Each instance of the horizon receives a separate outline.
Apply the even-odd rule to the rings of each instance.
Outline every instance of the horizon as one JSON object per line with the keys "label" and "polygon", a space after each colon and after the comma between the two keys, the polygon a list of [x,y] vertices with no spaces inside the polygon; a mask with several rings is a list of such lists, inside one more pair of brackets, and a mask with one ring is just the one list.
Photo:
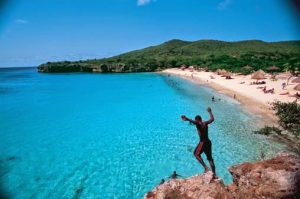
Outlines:
{"label": "horizon", "polygon": [[258,1],[248,1],[239,2],[235,0],[216,0],[205,3],[193,0],[187,2],[176,0],[170,4],[163,0],[117,0],[96,2],[92,0],[88,4],[80,0],[74,2],[67,0],[62,3],[57,0],[40,2],[36,0],[30,2],[23,0],[16,1],[0,5],[0,9],[5,14],[0,15],[0,62],[0,68],[19,67],[35,67],[43,63],[67,60],[69,61],[106,58],[160,44],[175,39],[186,41],[213,40],[232,42],[251,40],[260,40],[265,42],[300,41],[298,24],[299,18],[296,6],[290,1],[276,0],[270,4],[268,0]]}

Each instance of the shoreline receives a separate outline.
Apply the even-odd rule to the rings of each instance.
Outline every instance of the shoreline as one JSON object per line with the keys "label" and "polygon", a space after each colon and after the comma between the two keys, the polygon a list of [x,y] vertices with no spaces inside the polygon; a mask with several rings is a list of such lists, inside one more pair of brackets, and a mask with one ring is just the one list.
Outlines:
{"label": "shoreline", "polygon": [[[211,88],[217,92],[225,95],[237,101],[241,104],[242,108],[250,114],[254,114],[257,118],[257,124],[259,128],[263,128],[265,126],[278,126],[278,119],[271,107],[270,103],[265,100],[265,103],[256,99],[258,96],[254,95],[252,98],[243,94],[244,93],[238,91],[233,88],[230,88],[220,85],[220,82],[215,82],[207,79],[212,75],[217,76],[211,72],[195,72],[183,71],[176,69],[167,69],[161,72],[162,73],[172,75],[185,79],[199,85]],[[300,145],[300,140],[296,139],[296,141],[291,135],[285,134],[281,136],[276,135],[270,136],[266,136],[270,139],[286,146],[288,151],[292,152],[300,156],[299,143]],[[197,76],[197,73],[201,73],[201,75]],[[285,100],[281,100],[284,102],[290,102]],[[234,93],[237,96],[234,99]],[[281,101],[280,98],[276,100]],[[190,75],[193,74],[193,76]]]}
{"label": "shoreline", "polygon": [[[207,83],[206,79],[194,75],[193,79],[190,74],[195,74],[195,72],[184,71],[185,74],[179,73],[181,72],[176,70],[178,69],[167,69],[161,72],[163,73],[173,75],[193,82],[199,85],[204,86],[211,88],[217,92],[225,95],[239,102],[244,109],[249,113],[257,115],[261,120],[260,119],[261,123],[260,126],[269,125],[276,125],[278,120],[273,111],[270,105],[262,103],[240,93],[235,90],[227,88],[215,82],[209,81]],[[203,73],[207,73],[207,77],[209,78],[209,76],[213,73],[207,72],[201,72]],[[238,97],[234,98],[234,93]]]}

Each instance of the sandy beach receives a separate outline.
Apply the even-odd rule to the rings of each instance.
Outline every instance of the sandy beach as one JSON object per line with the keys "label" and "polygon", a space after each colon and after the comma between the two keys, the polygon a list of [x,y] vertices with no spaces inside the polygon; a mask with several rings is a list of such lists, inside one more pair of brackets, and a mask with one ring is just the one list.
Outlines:
{"label": "sandy beach", "polygon": [[[270,79],[271,75],[267,74],[264,80],[267,84],[259,85],[250,85],[250,83],[257,80],[251,79],[251,75],[242,75],[232,74],[232,79],[227,79],[215,73],[211,72],[204,72],[192,71],[188,69],[184,70],[173,68],[164,70],[163,73],[167,73],[172,75],[176,75],[183,78],[193,81],[197,83],[211,87],[219,92],[233,97],[246,107],[247,110],[253,113],[260,115],[264,123],[274,123],[276,120],[274,113],[271,109],[270,103],[275,102],[273,101],[291,102],[295,101],[296,97],[291,97],[288,95],[279,95],[288,91],[291,96],[297,92],[293,89],[296,84],[291,83],[284,89],[282,89],[282,83],[287,81],[287,77],[282,74],[278,75],[276,81]],[[265,86],[269,89],[274,88],[274,94],[268,93],[264,93],[261,88]]]}

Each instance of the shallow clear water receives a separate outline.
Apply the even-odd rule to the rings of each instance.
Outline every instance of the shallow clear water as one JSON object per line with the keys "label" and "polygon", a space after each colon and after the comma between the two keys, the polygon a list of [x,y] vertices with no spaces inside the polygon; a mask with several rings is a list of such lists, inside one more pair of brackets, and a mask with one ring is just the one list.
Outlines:
{"label": "shallow clear water", "polygon": [[[14,198],[126,198],[131,199],[140,198],[163,178],[167,178],[174,169],[183,176],[188,176],[203,172],[202,168],[193,156],[193,151],[199,140],[195,128],[187,123],[180,120],[181,113],[193,117],[197,114],[201,114],[204,119],[208,119],[207,106],[211,106],[216,118],[208,131],[213,144],[213,156],[215,160],[218,175],[224,179],[226,183],[231,182],[231,176],[227,170],[229,166],[240,162],[258,160],[263,150],[268,158],[281,150],[282,146],[264,139],[264,137],[253,135],[252,130],[256,128],[256,117],[252,116],[243,110],[237,102],[208,88],[202,87],[176,77],[150,73],[129,74],[38,74],[35,69],[0,69],[0,155],[1,193]],[[212,95],[223,99],[214,103],[210,100]]]}

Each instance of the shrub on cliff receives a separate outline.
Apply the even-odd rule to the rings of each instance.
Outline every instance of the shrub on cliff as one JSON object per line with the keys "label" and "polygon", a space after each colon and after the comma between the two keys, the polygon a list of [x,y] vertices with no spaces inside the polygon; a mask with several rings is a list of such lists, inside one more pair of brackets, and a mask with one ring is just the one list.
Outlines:
{"label": "shrub on cliff", "polygon": [[279,121],[279,125],[284,129],[292,133],[297,136],[300,136],[300,105],[294,102],[292,103],[285,103],[277,101],[272,104],[272,107],[278,117]]}
{"label": "shrub on cliff", "polygon": [[267,135],[267,136],[272,134],[276,134],[281,135],[281,130],[279,128],[275,127],[266,126],[256,131],[253,132],[256,134]]}

